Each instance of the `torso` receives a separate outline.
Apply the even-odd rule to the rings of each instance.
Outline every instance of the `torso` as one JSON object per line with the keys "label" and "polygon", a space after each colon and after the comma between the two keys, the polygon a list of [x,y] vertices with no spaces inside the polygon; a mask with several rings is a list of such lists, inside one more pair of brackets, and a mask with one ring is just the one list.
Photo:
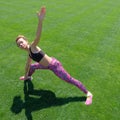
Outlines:
{"label": "torso", "polygon": [[[45,53],[42,57],[42,59],[40,59],[39,63],[44,66],[49,66],[50,62],[51,64],[52,58],[50,57],[46,54]],[[41,51],[43,51],[38,47],[32,48],[30,45],[31,52],[29,50],[29,53],[30,55],[32,51],[33,54],[37,54]]]}
{"label": "torso", "polygon": [[49,57],[46,53],[45,55],[41,60],[39,63],[44,66],[49,66],[50,62],[51,64],[52,59],[53,58]]}

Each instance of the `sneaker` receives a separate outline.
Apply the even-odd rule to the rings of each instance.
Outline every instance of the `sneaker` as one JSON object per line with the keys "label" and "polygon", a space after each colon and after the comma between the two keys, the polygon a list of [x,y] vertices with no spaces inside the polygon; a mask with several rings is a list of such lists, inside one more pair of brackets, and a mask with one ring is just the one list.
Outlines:
{"label": "sneaker", "polygon": [[25,80],[32,80],[34,78],[31,76],[27,76],[29,77]]}
{"label": "sneaker", "polygon": [[87,105],[91,105],[92,104],[92,100],[93,96],[92,93],[88,92],[87,97],[85,104]]}

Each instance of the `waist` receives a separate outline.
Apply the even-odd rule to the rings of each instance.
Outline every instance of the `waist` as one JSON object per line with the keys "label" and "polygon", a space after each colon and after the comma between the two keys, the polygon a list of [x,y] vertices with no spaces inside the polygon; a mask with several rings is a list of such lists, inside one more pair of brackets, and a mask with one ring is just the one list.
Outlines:
{"label": "waist", "polygon": [[40,64],[44,66],[49,66],[50,62],[51,64],[52,58],[47,55],[46,53],[43,58],[39,61]]}

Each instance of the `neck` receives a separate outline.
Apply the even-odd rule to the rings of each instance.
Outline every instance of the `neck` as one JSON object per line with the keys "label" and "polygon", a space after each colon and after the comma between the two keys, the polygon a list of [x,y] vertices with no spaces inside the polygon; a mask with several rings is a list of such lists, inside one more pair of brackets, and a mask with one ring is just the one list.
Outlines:
{"label": "neck", "polygon": [[27,51],[29,51],[29,49],[30,45],[26,45],[28,46],[24,49]]}

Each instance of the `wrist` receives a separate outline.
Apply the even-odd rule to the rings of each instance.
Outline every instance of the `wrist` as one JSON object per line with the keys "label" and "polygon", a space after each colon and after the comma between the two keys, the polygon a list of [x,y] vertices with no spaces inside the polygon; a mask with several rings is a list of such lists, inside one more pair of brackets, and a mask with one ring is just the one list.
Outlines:
{"label": "wrist", "polygon": [[24,77],[27,78],[28,76],[28,74],[25,74]]}
{"label": "wrist", "polygon": [[43,19],[40,18],[38,19],[41,24],[43,20]]}

